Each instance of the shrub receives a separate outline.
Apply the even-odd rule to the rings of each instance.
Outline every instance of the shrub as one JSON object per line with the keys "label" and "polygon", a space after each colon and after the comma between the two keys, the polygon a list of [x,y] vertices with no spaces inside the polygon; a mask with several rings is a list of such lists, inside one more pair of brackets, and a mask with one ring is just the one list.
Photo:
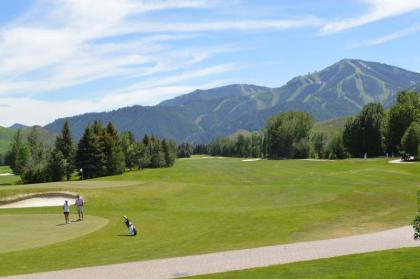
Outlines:
{"label": "shrub", "polygon": [[417,214],[414,219],[412,225],[413,228],[415,232],[414,233],[414,239],[416,240],[420,239],[420,214]]}

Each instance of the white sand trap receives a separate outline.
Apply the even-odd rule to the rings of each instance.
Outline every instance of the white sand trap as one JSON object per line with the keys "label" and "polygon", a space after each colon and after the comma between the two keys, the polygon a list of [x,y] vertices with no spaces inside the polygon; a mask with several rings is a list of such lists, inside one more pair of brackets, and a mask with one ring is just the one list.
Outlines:
{"label": "white sand trap", "polygon": [[57,206],[61,206],[63,205],[65,200],[67,200],[70,205],[74,204],[75,202],[75,198],[64,197],[60,197],[54,196],[56,197],[36,197],[22,200],[2,205],[0,205],[0,208],[20,208],[41,207]]}
{"label": "white sand trap", "polygon": [[[402,159],[398,159],[394,160],[388,161],[388,163],[404,163],[402,164],[410,163],[414,163],[416,162],[404,161],[400,160]],[[411,155],[410,160],[414,160],[414,157],[412,156]]]}
{"label": "white sand trap", "polygon": [[245,159],[241,161],[243,162],[249,162],[258,161],[262,159],[260,158],[256,158],[252,159]]}
{"label": "white sand trap", "polygon": [[15,174],[7,173],[1,173],[0,176],[12,176]]}

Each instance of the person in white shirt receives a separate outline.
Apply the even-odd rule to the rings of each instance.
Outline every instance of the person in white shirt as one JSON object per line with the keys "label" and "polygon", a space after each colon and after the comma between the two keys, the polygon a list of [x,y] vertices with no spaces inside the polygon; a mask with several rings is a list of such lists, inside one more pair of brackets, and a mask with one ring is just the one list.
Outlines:
{"label": "person in white shirt", "polygon": [[77,210],[79,218],[78,221],[83,221],[84,215],[83,216],[83,211],[84,201],[82,197],[78,194],[75,203]]}
{"label": "person in white shirt", "polygon": [[66,224],[70,223],[69,219],[70,207],[67,200],[65,200],[65,202],[63,206],[63,209],[65,218],[65,222]]}

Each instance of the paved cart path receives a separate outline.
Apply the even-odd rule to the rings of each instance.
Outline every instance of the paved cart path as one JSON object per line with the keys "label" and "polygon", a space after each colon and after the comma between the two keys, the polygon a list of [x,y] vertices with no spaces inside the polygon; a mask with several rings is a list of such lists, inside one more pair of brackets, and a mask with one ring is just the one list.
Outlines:
{"label": "paved cart path", "polygon": [[411,227],[407,226],[380,232],[326,240],[302,242],[248,249],[221,252],[190,256],[116,264],[73,269],[6,277],[4,278],[29,279],[51,279],[100,278],[105,279],[114,278],[137,279],[152,279],[171,278],[214,273],[259,267],[332,257],[376,251],[407,247],[420,247],[420,241],[413,241],[413,231]]}

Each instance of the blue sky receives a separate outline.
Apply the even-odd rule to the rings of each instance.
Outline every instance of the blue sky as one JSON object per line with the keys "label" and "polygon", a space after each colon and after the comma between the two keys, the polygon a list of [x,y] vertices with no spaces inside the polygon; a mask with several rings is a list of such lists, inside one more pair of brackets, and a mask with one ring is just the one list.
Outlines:
{"label": "blue sky", "polygon": [[106,111],[130,105],[154,105],[161,101],[199,88],[204,89],[234,83],[244,83],[275,87],[280,86],[295,76],[322,69],[344,58],[355,58],[385,63],[420,72],[420,0],[325,0],[321,1],[257,0],[154,0],[21,0],[17,1],[0,1],[0,125],[7,126],[17,122],[28,124],[46,124],[57,118],[95,111]]}

